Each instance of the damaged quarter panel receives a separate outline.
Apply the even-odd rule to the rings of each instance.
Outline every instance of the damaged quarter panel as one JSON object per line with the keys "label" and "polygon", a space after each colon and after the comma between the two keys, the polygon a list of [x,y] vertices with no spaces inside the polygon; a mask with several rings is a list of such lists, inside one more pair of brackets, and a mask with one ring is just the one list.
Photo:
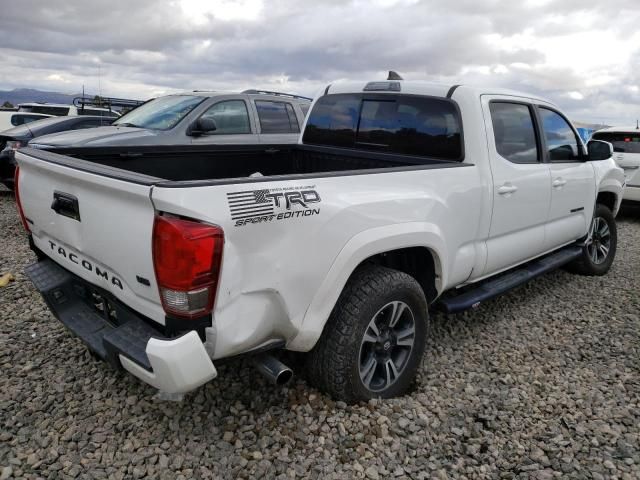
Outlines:
{"label": "damaged quarter panel", "polygon": [[[203,186],[176,187],[158,185],[153,188],[152,199],[155,210],[197,219],[221,226],[225,235],[224,258],[214,313],[215,346],[208,346],[217,359],[255,348],[270,339],[285,339],[291,349],[308,349],[317,339],[339,292],[358,262],[392,247],[424,246],[434,250],[448,275],[447,283],[464,281],[471,271],[475,258],[473,242],[480,219],[480,202],[469,202],[468,198],[479,198],[481,186],[477,181],[476,167],[472,165],[456,165],[452,168],[423,169],[362,175],[345,175],[287,180],[270,179],[253,183]],[[323,308],[307,312],[317,294],[323,298]],[[401,224],[405,224],[390,237],[388,229]],[[461,213],[463,217],[454,222],[445,220]],[[305,336],[296,339],[304,322]],[[323,291],[326,287],[329,279],[331,293]],[[347,256],[342,253],[349,244]],[[447,189],[436,187],[447,184]]]}

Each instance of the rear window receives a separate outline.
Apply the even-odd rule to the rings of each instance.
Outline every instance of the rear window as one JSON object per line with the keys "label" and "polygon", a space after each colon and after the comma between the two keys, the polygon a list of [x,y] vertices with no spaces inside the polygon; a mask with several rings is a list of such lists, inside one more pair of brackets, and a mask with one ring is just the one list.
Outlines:
{"label": "rear window", "polygon": [[422,156],[447,160],[462,160],[462,152],[461,123],[458,111],[454,103],[448,99],[402,95],[335,94],[321,97],[310,112],[303,138],[303,143],[310,144],[363,149],[398,154]]}
{"label": "rear window", "polygon": [[41,120],[49,117],[44,117],[39,115],[35,115],[23,114],[17,113],[19,114],[14,114],[11,118],[11,125],[18,126],[29,123],[34,121]]}
{"label": "rear window", "polygon": [[617,152],[634,153],[640,153],[640,131],[634,132],[597,132],[593,134],[592,139],[597,140],[606,141],[612,143],[615,151]]}
{"label": "rear window", "polygon": [[69,107],[64,107],[45,105],[35,105],[29,106],[20,107],[21,111],[51,115],[58,116],[63,116],[68,115],[69,111]]}

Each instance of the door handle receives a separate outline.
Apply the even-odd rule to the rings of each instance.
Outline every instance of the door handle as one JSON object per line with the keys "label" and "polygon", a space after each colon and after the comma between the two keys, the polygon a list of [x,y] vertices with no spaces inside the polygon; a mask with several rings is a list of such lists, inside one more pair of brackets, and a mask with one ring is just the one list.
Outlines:
{"label": "door handle", "polygon": [[552,185],[553,185],[554,188],[559,188],[564,186],[567,182],[567,181],[562,178],[558,178],[554,180]]}
{"label": "door handle", "polygon": [[498,194],[503,195],[508,195],[516,192],[519,189],[515,186],[510,184],[506,184],[498,188]]}

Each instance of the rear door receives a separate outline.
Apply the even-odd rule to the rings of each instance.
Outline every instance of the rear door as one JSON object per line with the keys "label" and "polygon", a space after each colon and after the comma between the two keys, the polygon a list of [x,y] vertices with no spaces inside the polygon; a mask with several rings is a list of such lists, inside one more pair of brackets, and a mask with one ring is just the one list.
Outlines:
{"label": "rear door", "polygon": [[253,99],[257,114],[260,139],[260,143],[265,144],[293,144],[298,142],[300,131],[300,123],[294,107],[291,102],[270,100],[258,98]]}
{"label": "rear door", "polygon": [[595,184],[593,168],[589,162],[585,162],[582,143],[579,136],[564,116],[549,106],[538,106],[537,110],[542,133],[544,156],[549,166],[551,177],[551,201],[545,239],[546,250],[550,250],[575,240],[585,235],[592,215],[595,198]]}
{"label": "rear door", "polygon": [[545,249],[545,224],[547,220],[550,203],[550,177],[548,165],[543,162],[540,139],[537,132],[534,106],[522,98],[484,95],[482,101],[493,182],[493,210],[489,236],[487,240],[487,261],[483,275],[490,275],[543,253]]}
{"label": "rear door", "polygon": [[130,173],[117,169],[85,163],[86,172],[77,168],[81,161],[48,152],[27,148],[16,152],[16,159],[20,168],[19,183],[21,203],[30,228],[35,246],[61,266],[94,285],[106,290],[135,310],[163,324],[164,317],[155,280],[151,246],[154,212],[150,194],[154,178]]}

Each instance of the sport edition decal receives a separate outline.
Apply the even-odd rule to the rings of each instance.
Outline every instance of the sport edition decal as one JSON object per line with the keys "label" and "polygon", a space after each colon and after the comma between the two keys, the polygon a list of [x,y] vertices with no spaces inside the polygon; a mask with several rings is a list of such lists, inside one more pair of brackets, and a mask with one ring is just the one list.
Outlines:
{"label": "sport edition decal", "polygon": [[321,202],[320,196],[315,189],[315,185],[310,186],[299,186],[243,191],[226,193],[231,215],[231,219],[235,221],[235,226],[241,226],[249,224],[259,223],[317,215],[321,212],[315,205]]}

